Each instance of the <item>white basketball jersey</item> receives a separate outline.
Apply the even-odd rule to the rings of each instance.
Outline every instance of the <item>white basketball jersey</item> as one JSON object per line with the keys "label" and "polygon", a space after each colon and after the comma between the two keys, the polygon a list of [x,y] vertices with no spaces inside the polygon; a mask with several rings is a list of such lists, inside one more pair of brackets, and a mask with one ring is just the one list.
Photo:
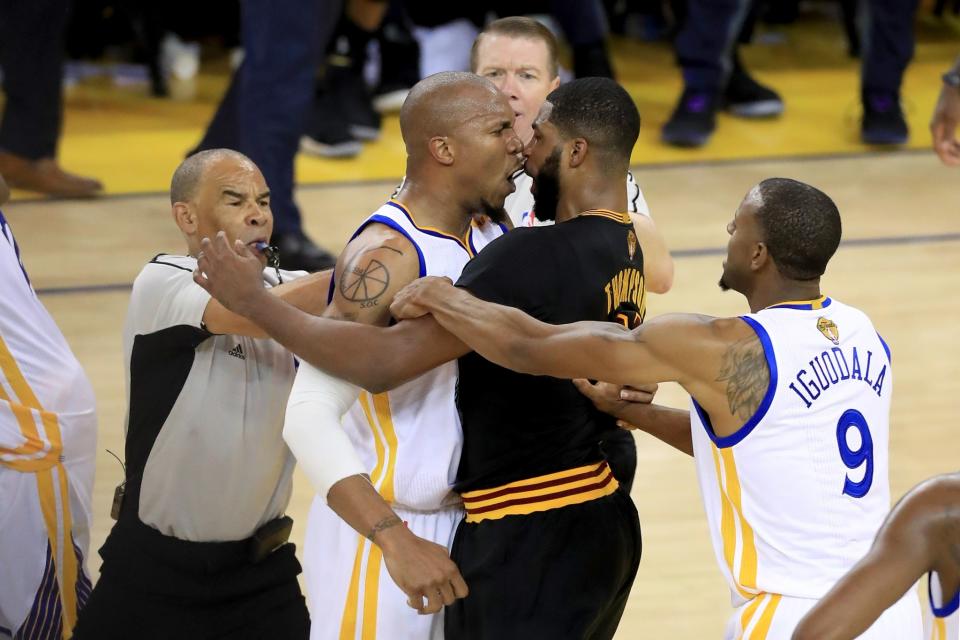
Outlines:
{"label": "white basketball jersey", "polygon": [[755,415],[732,436],[716,438],[707,415],[694,400],[691,415],[693,444],[701,489],[717,560],[731,587],[735,607],[762,592],[802,598],[819,598],[867,552],[889,508],[888,459],[889,408],[893,381],[889,351],[867,316],[858,310],[825,297],[815,301],[783,303],[743,317],[761,339],[770,372],[770,385]]}
{"label": "white basketball jersey", "polygon": [[[358,401],[343,418],[343,425],[369,471],[372,483],[389,503],[414,510],[429,511],[460,501],[451,491],[459,462],[462,443],[462,431],[454,397],[458,371],[456,362],[448,362],[389,392],[378,394],[362,392]],[[472,226],[465,238],[458,238],[435,229],[417,226],[410,212],[399,201],[391,200],[380,208],[361,225],[354,237],[368,225],[374,223],[386,225],[402,233],[415,246],[420,263],[420,276],[445,276],[456,282],[468,260],[480,249],[504,231],[499,225]]]}
{"label": "white basketball jersey", "polygon": [[960,589],[951,595],[943,593],[937,573],[931,571],[928,575],[928,593],[929,605],[925,614],[927,632],[925,636],[928,640],[960,640]]}
{"label": "white basketball jersey", "polygon": [[93,390],[80,365],[54,321],[35,294],[19,258],[19,250],[4,217],[0,212],[0,314],[3,320],[0,330],[0,463],[21,471],[34,471],[51,468],[64,459],[64,432],[75,430],[95,438],[96,429],[95,402]]}

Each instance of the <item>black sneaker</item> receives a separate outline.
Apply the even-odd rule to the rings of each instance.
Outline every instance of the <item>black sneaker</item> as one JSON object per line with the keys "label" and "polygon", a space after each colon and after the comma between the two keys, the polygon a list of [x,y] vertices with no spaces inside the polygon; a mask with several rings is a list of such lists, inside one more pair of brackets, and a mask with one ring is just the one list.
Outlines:
{"label": "black sneaker", "polygon": [[337,259],[334,255],[320,248],[302,232],[288,233],[274,233],[271,239],[271,244],[277,247],[279,254],[279,263],[281,268],[288,270],[302,270],[310,272],[315,272],[333,268]]}
{"label": "black sneaker", "polygon": [[784,110],[784,104],[780,96],[773,90],[757,82],[744,70],[735,68],[731,75],[726,89],[723,95],[723,108],[734,115],[746,118],[767,118],[781,115]]}
{"label": "black sneaker", "polygon": [[669,120],[664,126],[661,133],[662,140],[668,144],[686,147],[698,147],[707,143],[715,128],[716,113],[718,106],[718,101],[716,92],[691,89],[684,89],[678,104]]}
{"label": "black sneaker", "polygon": [[341,107],[330,93],[321,89],[317,92],[306,130],[300,141],[300,150],[308,154],[328,158],[349,158],[358,155],[362,149],[362,144],[350,133],[348,121]]}
{"label": "black sneaker", "polygon": [[372,103],[375,110],[381,114],[398,112],[411,88],[420,80],[419,60],[420,56],[419,45],[406,26],[401,22],[388,21],[384,23],[378,35],[380,51],[381,67],[379,84],[374,93]]}
{"label": "black sneaker", "polygon": [[861,138],[864,143],[876,145],[898,145],[905,144],[908,140],[908,127],[900,103],[899,96],[896,92],[882,91],[864,91],[862,97],[864,113],[861,130]]}
{"label": "black sneaker", "polygon": [[379,138],[381,125],[381,116],[373,107],[370,93],[362,76],[357,73],[350,67],[337,67],[332,65],[327,68],[326,83],[332,98],[339,106],[346,119],[350,135],[358,140],[373,141]]}

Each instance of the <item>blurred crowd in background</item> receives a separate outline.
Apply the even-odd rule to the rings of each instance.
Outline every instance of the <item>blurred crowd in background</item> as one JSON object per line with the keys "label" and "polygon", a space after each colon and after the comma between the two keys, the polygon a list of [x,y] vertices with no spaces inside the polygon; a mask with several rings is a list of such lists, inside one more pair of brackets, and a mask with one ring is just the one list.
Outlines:
{"label": "blurred crowd in background", "polygon": [[[349,158],[361,153],[363,143],[379,138],[383,114],[399,110],[408,89],[421,78],[443,70],[471,70],[471,47],[480,29],[490,20],[509,15],[535,15],[564,42],[566,67],[560,70],[561,79],[591,76],[618,77],[608,49],[610,33],[672,46],[684,86],[659,136],[665,144],[694,148],[708,144],[721,110],[742,118],[777,118],[784,110],[784,100],[775,88],[756,81],[738,53],[742,44],[751,42],[759,24],[789,24],[810,8],[836,17],[848,55],[861,58],[861,140],[868,145],[902,145],[910,134],[901,105],[900,85],[914,50],[914,24],[921,0],[529,0],[437,3],[424,0],[229,0],[149,2],[145,0],[35,0],[0,4],[0,67],[6,103],[0,128],[0,173],[14,187],[67,197],[94,195],[103,189],[99,181],[65,172],[55,159],[63,112],[63,86],[96,75],[110,75],[116,83],[147,82],[153,95],[163,97],[211,64],[232,74],[231,83],[196,150],[218,147],[236,148],[257,161],[273,190],[278,242],[286,255],[298,255],[315,267],[331,258],[304,236],[293,196],[293,157],[299,152],[330,158]],[[960,13],[960,0],[929,0],[921,9],[940,16]]]}

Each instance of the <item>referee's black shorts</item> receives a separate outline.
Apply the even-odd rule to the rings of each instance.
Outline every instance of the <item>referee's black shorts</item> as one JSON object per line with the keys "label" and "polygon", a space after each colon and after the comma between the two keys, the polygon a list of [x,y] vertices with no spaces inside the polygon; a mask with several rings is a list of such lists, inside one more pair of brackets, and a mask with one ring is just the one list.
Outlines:
{"label": "referee's black shorts", "polygon": [[295,556],[293,543],[284,544],[258,562],[251,561],[249,541],[214,543],[184,541],[164,535],[134,518],[121,516],[99,553],[104,559],[100,577],[85,607],[79,613],[73,640],[161,640],[240,639],[244,640],[305,639],[309,638],[309,616],[297,578],[302,569]]}
{"label": "referee's black shorts", "polygon": [[463,521],[457,530],[451,553],[470,589],[469,596],[445,608],[445,636],[447,640],[480,639],[498,640],[519,639],[607,639],[613,637],[620,620],[639,565],[641,553],[641,538],[638,514],[630,498],[620,490],[608,495],[577,504],[521,515],[511,515],[475,522]]}

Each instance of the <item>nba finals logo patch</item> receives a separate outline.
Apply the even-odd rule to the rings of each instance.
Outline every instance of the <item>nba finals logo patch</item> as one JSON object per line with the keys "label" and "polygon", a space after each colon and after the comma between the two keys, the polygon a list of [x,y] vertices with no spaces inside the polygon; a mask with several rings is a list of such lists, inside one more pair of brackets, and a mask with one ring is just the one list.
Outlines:
{"label": "nba finals logo patch", "polygon": [[836,323],[826,318],[822,317],[817,320],[817,328],[825,337],[836,345],[839,345],[839,333]]}
{"label": "nba finals logo patch", "polygon": [[632,262],[636,251],[637,243],[637,238],[633,230],[629,230],[627,236],[628,252],[629,258]]}

